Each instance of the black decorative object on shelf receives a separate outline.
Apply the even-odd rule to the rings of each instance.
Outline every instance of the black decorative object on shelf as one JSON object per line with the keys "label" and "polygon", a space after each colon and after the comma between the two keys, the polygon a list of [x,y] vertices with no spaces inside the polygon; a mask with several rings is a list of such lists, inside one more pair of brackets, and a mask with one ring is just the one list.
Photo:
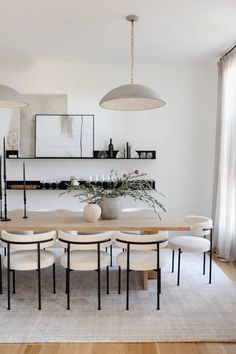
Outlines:
{"label": "black decorative object on shelf", "polygon": [[11,159],[9,158],[15,159],[13,158],[18,158],[18,150],[6,150],[6,158],[8,158]]}
{"label": "black decorative object on shelf", "polygon": [[4,191],[4,217],[0,220],[4,222],[8,221],[12,221],[11,220],[7,215],[7,188],[6,171],[6,153],[5,140],[5,136],[3,139],[3,173]]}
{"label": "black decorative object on shelf", "polygon": [[[122,157],[116,158],[117,154],[121,152],[117,150],[113,150],[113,159],[119,160],[126,159],[134,160],[141,159],[143,160],[156,159],[156,151],[154,150],[136,150],[135,152],[137,156],[138,157],[132,157],[132,155],[130,145],[129,146],[129,156],[131,156],[127,158],[126,155],[126,148],[123,154],[123,150],[122,152]],[[102,151],[103,153],[102,157],[101,155],[101,151],[97,150],[95,150],[94,153],[94,159],[107,159],[109,155],[109,151]]]}
{"label": "black decorative object on shelf", "polygon": [[109,158],[113,158],[114,152],[112,141],[112,140],[110,137],[110,142],[108,148]]}
{"label": "black decorative object on shelf", "polygon": [[60,181],[58,184],[58,189],[63,190],[67,189],[68,188],[68,184],[70,184],[70,181]]}
{"label": "black decorative object on shelf", "polygon": [[26,213],[26,206],[27,202],[26,195],[26,184],[25,169],[25,162],[23,162],[23,192],[24,208],[24,214],[23,218],[25,219],[29,218],[28,217]]}
{"label": "black decorative object on shelf", "polygon": [[54,189],[52,190],[57,189],[57,183],[53,182],[51,184],[51,189]]}

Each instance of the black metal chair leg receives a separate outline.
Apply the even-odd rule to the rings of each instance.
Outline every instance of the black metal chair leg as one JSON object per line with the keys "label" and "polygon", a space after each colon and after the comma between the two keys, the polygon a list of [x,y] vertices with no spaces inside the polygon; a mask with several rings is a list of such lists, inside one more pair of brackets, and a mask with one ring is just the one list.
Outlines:
{"label": "black metal chair leg", "polygon": [[66,283],[67,299],[67,310],[70,310],[70,272],[68,268],[67,267],[66,273],[67,281],[66,279]]}
{"label": "black metal chair leg", "polygon": [[130,272],[128,268],[127,269],[127,276],[126,278],[127,282],[126,286],[127,284],[126,291],[126,310],[129,310],[129,274]]}
{"label": "black metal chair leg", "polygon": [[159,275],[159,271],[158,269],[156,270],[157,276],[157,281],[156,283],[157,287],[156,292],[157,290],[157,310],[161,309],[160,308],[160,289],[159,285],[160,287]]}
{"label": "black metal chair leg", "polygon": [[158,286],[159,290],[159,294],[161,294],[161,267],[158,272],[158,282],[159,282]]}
{"label": "black metal chair leg", "polygon": [[118,272],[118,294],[122,293],[121,292],[121,268],[119,265]]}
{"label": "black metal chair leg", "polygon": [[126,310],[129,310],[129,281],[130,265],[130,244],[128,244],[127,249],[127,275],[126,279],[127,283],[126,290]]}
{"label": "black metal chair leg", "polygon": [[6,309],[10,310],[11,309],[10,302],[10,252],[9,245],[8,243],[7,252],[7,281],[8,297],[8,308]]}
{"label": "black metal chair leg", "polygon": [[172,250],[172,273],[174,273],[174,262],[175,250]]}
{"label": "black metal chair leg", "polygon": [[40,255],[40,244],[37,244],[38,261],[38,310],[41,310],[41,272]]}
{"label": "black metal chair leg", "polygon": [[41,269],[38,269],[38,310],[41,310]]}
{"label": "black metal chair leg", "polygon": [[110,247],[110,265],[112,268],[112,244]]}
{"label": "black metal chair leg", "polygon": [[16,292],[15,287],[16,289],[15,285],[16,281],[14,280],[16,279],[15,276],[15,270],[12,270],[12,274],[13,288],[13,294],[17,293]]}
{"label": "black metal chair leg", "polygon": [[212,276],[212,228],[210,231],[210,253],[209,268],[209,284],[211,284]]}
{"label": "black metal chair leg", "polygon": [[99,267],[97,271],[98,275],[98,310],[101,310],[101,294],[100,279],[100,269]]}
{"label": "black metal chair leg", "polygon": [[67,268],[65,271],[66,285],[65,290],[65,294],[69,293],[68,292],[68,284],[67,279],[68,281],[67,276]]}
{"label": "black metal chair leg", "polygon": [[182,252],[180,248],[178,251],[178,267],[177,282],[177,286],[179,286],[180,282],[180,266],[181,254]]}
{"label": "black metal chair leg", "polygon": [[109,294],[109,266],[107,266],[106,269],[106,278],[107,288],[107,292],[105,293]]}
{"label": "black metal chair leg", "polygon": [[0,294],[2,294],[2,264],[1,253],[0,256]]}
{"label": "black metal chair leg", "polygon": [[56,281],[55,266],[55,262],[53,265],[53,294],[56,294]]}
{"label": "black metal chair leg", "polygon": [[206,256],[206,252],[204,252],[203,255],[203,275],[205,275],[205,270]]}
{"label": "black metal chair leg", "polygon": [[211,284],[212,274],[212,249],[210,252],[209,268],[209,284]]}

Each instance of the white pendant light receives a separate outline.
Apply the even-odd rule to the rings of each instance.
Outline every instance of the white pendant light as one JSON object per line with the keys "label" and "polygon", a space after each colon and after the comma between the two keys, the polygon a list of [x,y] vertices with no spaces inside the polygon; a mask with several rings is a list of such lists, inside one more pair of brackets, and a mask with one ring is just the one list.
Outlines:
{"label": "white pendant light", "polygon": [[113,110],[130,111],[146,110],[158,108],[166,104],[155,91],[145,86],[137,84],[134,84],[134,22],[138,21],[138,16],[134,15],[130,15],[125,18],[131,22],[131,83],[117,87],[109,92],[104,96],[100,102],[100,106],[104,108]]}
{"label": "white pendant light", "polygon": [[24,96],[14,89],[10,87],[0,84],[0,108],[21,108],[29,105],[26,100]]}

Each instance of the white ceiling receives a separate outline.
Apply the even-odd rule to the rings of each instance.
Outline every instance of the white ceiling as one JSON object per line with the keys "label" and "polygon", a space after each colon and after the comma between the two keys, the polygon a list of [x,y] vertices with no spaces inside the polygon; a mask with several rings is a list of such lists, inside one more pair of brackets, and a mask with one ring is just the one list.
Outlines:
{"label": "white ceiling", "polygon": [[136,14],[140,17],[136,29],[136,61],[182,60],[201,61],[215,60],[236,42],[236,0],[0,0],[0,61],[96,61],[129,61],[130,29],[130,24],[124,19],[127,14]]}

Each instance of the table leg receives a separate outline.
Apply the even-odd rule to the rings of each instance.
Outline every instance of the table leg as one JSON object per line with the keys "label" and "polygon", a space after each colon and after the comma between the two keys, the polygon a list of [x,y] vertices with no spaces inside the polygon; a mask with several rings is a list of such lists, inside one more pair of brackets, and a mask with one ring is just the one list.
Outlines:
{"label": "table leg", "polygon": [[148,290],[148,271],[144,271],[143,274],[143,290]]}
{"label": "table leg", "polygon": [[[154,271],[144,271],[143,274],[143,288],[144,290],[148,290],[148,279],[155,279],[157,277],[157,273]],[[145,231],[144,234],[148,235],[153,234],[157,234],[158,232],[158,230],[154,231]]]}

